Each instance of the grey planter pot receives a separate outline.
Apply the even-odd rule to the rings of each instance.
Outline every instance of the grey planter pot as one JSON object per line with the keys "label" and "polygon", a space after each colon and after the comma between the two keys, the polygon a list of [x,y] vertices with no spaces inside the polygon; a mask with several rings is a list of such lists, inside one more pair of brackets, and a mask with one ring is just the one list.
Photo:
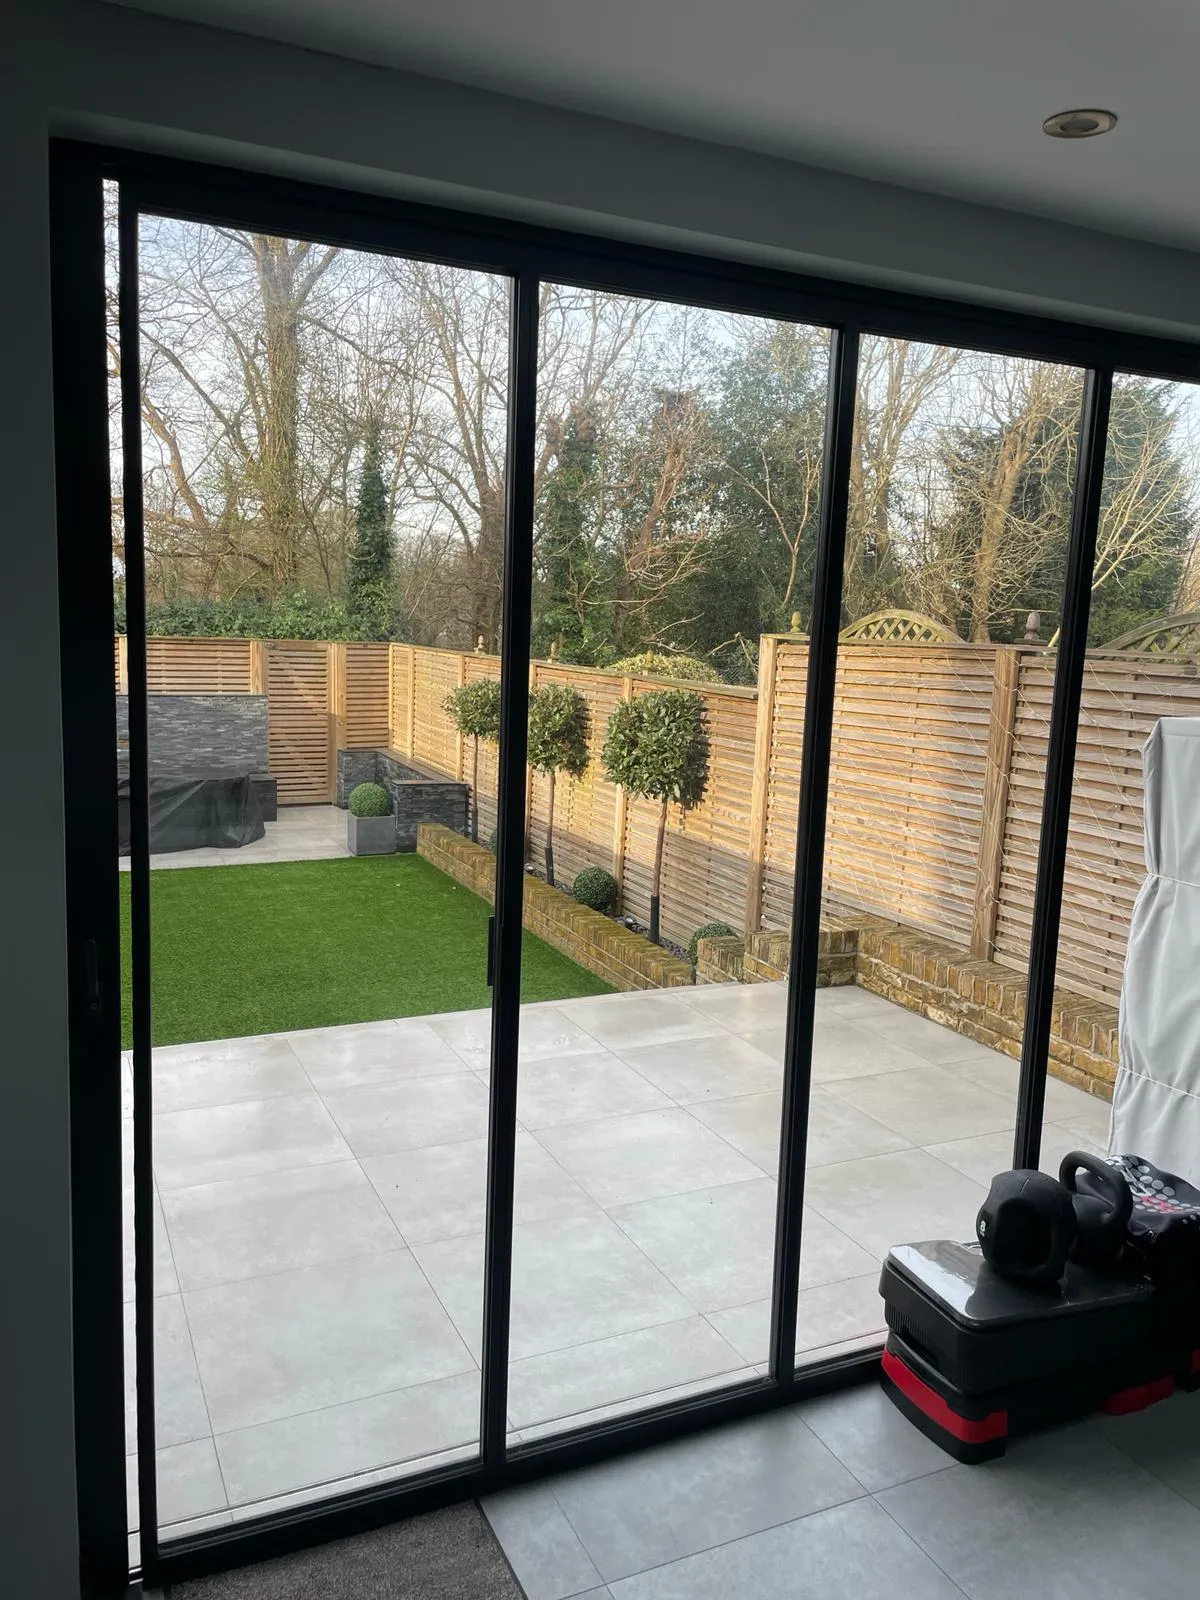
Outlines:
{"label": "grey planter pot", "polygon": [[396,849],[397,836],[395,815],[359,817],[349,812],[347,827],[348,848],[353,855],[376,855],[394,853]]}

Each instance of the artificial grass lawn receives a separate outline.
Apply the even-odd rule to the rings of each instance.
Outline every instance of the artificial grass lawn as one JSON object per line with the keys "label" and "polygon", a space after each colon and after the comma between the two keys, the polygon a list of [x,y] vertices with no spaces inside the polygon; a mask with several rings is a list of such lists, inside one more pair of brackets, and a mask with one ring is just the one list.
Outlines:
{"label": "artificial grass lawn", "polygon": [[[484,1007],[491,1003],[486,980],[487,903],[414,853],[401,855],[154,871],[151,890],[153,1043],[171,1044]],[[526,931],[523,938],[522,1001],[550,1000],[612,992],[610,986]],[[130,1044],[129,875],[121,874],[123,1045]]]}

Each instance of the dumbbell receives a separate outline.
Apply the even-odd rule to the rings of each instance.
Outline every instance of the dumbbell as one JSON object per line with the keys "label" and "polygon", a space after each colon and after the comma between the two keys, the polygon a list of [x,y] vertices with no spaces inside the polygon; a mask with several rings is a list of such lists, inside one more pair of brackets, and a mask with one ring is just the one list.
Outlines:
{"label": "dumbbell", "polygon": [[[1121,1254],[1132,1209],[1132,1195],[1123,1176],[1098,1158],[1078,1150],[1064,1157],[1058,1178],[1028,1168],[998,1174],[977,1217],[976,1232],[985,1260],[1004,1278],[1033,1287],[1054,1285],[1062,1278],[1068,1259],[1095,1270],[1113,1266]],[[1086,1170],[1104,1191],[1102,1195],[1077,1192],[1076,1177],[1079,1170]]]}

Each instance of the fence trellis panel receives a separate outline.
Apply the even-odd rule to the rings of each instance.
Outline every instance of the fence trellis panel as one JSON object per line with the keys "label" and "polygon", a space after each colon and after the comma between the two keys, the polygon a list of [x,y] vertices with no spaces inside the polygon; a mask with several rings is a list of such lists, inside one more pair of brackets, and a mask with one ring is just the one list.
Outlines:
{"label": "fence trellis panel", "polygon": [[269,640],[266,648],[267,674],[269,766],[278,781],[279,804],[324,804],[334,797],[334,757],[331,704],[331,648],[326,642]]}

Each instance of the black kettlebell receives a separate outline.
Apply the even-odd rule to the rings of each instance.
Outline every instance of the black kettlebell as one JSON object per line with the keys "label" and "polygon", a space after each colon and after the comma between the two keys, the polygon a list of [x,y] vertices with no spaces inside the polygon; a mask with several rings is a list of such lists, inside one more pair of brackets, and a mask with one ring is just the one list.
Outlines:
{"label": "black kettlebell", "polygon": [[[1070,1259],[1080,1265],[1101,1270],[1115,1265],[1124,1247],[1133,1207],[1132,1193],[1124,1176],[1102,1159],[1085,1152],[1075,1151],[1064,1157],[1059,1170],[1059,1179],[1071,1197],[1077,1225],[1076,1235],[1070,1250]],[[1086,1171],[1103,1193],[1080,1192],[1077,1188],[1077,1175],[1080,1170]]]}
{"label": "black kettlebell", "polygon": [[1020,1169],[997,1174],[978,1214],[976,1232],[984,1258],[997,1273],[1014,1282],[1034,1287],[1054,1286],[1061,1279],[1077,1232],[1076,1212],[1066,1188],[1052,1176],[1033,1169]]}

